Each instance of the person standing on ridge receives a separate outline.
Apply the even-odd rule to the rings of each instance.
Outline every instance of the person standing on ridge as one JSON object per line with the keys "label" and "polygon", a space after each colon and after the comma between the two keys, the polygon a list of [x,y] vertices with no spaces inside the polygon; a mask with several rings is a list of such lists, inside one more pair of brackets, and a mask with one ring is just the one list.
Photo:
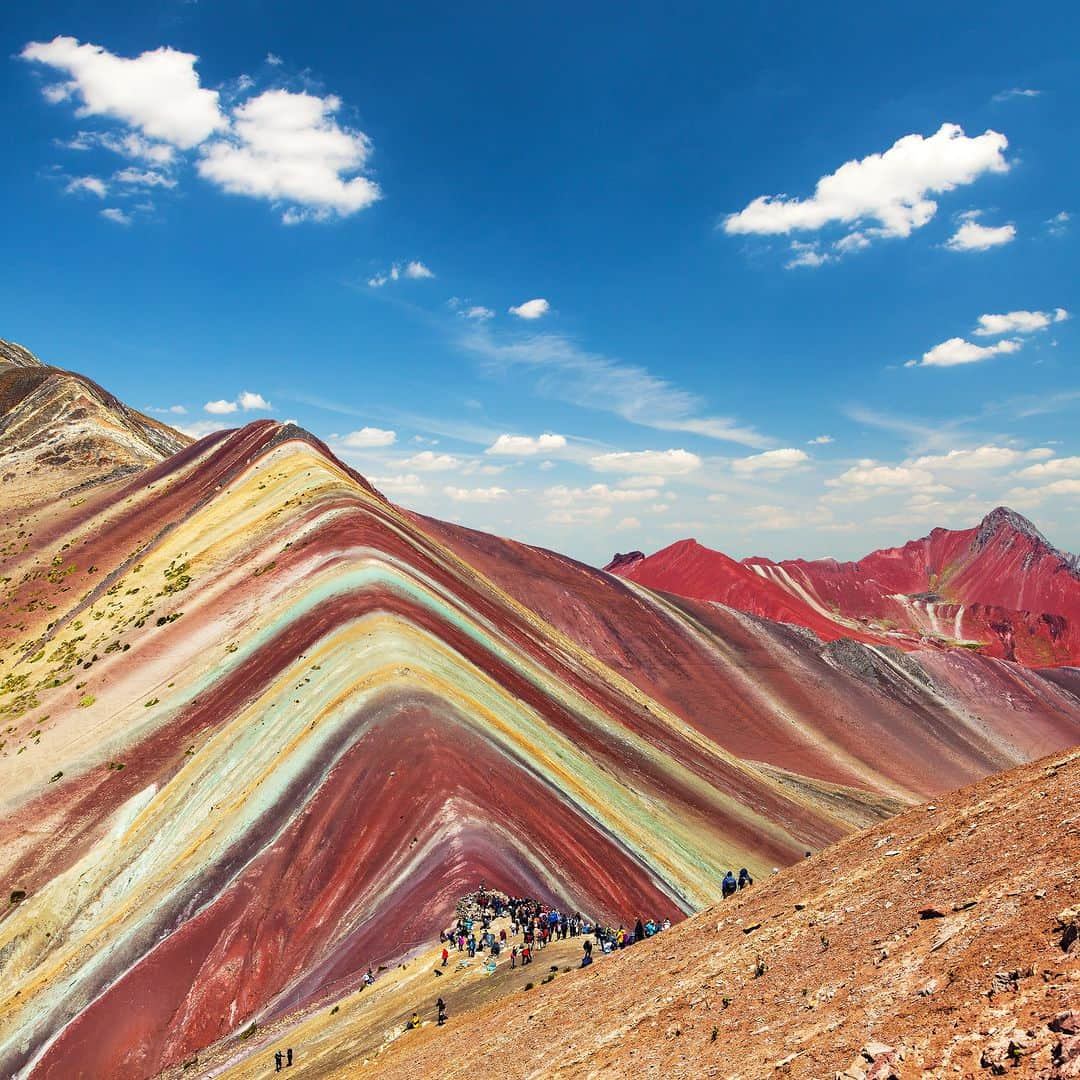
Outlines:
{"label": "person standing on ridge", "polygon": [[287,1048],[286,1053],[286,1066],[290,1068],[293,1064],[293,1053],[292,1048]]}
{"label": "person standing on ridge", "polygon": [[283,1065],[283,1056],[281,1050],[275,1052],[274,1056],[275,1066],[275,1072],[281,1072]]}

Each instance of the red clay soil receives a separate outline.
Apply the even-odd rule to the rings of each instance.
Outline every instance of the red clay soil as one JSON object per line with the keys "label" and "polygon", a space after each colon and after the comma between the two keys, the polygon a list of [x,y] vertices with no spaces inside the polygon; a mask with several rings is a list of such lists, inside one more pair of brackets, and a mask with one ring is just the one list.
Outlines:
{"label": "red clay soil", "polygon": [[741,1080],[778,1076],[808,1078],[901,1078],[1019,1076],[1064,1080],[1080,1072],[1080,749],[993,777],[847,839],[656,937],[613,957],[460,1017],[444,1029],[426,1028],[394,1043],[369,1069],[379,1077],[724,1077]]}

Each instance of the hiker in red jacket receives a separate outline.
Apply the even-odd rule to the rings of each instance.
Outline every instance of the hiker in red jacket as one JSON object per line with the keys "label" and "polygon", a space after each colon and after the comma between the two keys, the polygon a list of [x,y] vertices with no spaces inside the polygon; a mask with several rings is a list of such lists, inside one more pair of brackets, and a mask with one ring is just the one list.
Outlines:
{"label": "hiker in red jacket", "polygon": [[442,967],[445,967],[447,965],[449,957],[449,951],[445,946],[442,950]]}

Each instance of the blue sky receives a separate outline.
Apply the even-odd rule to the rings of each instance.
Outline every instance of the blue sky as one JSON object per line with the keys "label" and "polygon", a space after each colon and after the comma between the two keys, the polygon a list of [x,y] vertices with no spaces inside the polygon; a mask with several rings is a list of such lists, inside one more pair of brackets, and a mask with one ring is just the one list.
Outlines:
{"label": "blue sky", "polygon": [[1079,11],[1074,4],[910,5],[887,14],[875,5],[660,5],[630,14],[615,5],[370,5],[213,2],[79,5],[47,1],[6,15],[0,109],[10,165],[0,178],[5,270],[0,279],[0,333],[197,433],[271,414],[313,430],[396,500],[426,512],[602,562],[616,549],[654,550],[686,535],[739,555],[851,557],[942,525],[968,525],[1002,501],[1030,514],[1060,547],[1080,549],[1080,381],[1076,374]]}

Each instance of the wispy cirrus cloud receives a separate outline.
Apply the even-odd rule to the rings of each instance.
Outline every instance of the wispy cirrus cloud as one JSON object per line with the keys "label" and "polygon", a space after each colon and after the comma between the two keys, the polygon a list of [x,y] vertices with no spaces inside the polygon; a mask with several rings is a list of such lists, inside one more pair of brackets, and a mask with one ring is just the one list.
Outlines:
{"label": "wispy cirrus cloud", "polygon": [[534,375],[534,390],[548,397],[592,409],[609,412],[629,422],[657,430],[684,432],[762,449],[772,446],[775,440],[731,418],[705,415],[704,400],[640,366],[623,363],[599,353],[588,352],[567,336],[554,333],[539,333],[521,337],[497,337],[484,326],[478,326],[457,338],[458,347],[475,356],[492,372],[526,371]]}

